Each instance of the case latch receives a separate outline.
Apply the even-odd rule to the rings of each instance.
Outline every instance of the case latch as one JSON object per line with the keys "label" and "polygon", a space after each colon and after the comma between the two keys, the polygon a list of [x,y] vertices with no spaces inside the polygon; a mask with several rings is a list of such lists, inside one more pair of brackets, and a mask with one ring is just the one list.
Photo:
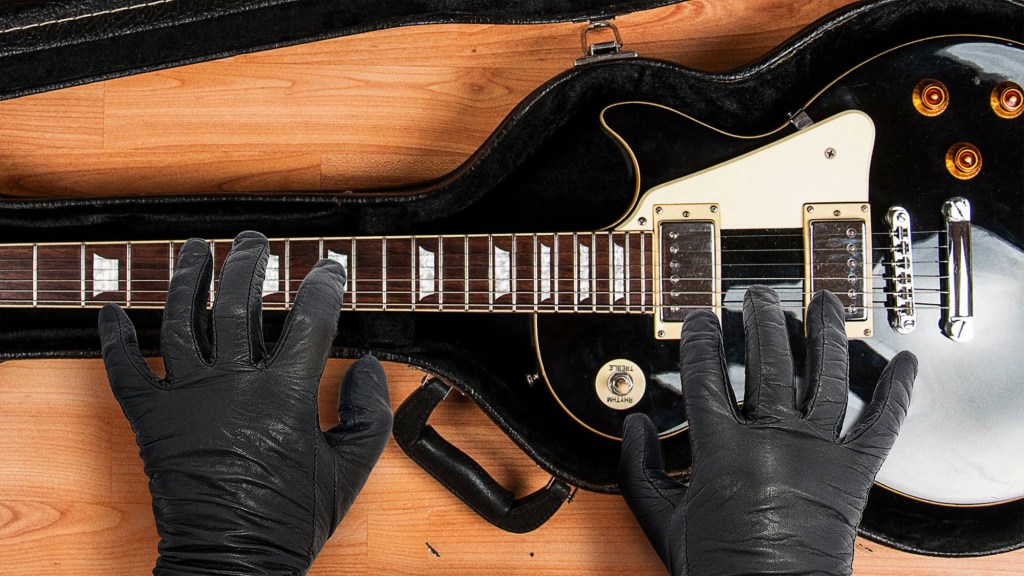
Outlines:
{"label": "case latch", "polygon": [[[613,60],[634,58],[638,56],[635,51],[623,51],[621,37],[616,26],[608,21],[592,21],[581,32],[581,48],[584,56],[574,61],[574,67],[595,62]],[[589,43],[588,36],[591,32],[598,29],[611,29],[615,39],[608,41]]]}

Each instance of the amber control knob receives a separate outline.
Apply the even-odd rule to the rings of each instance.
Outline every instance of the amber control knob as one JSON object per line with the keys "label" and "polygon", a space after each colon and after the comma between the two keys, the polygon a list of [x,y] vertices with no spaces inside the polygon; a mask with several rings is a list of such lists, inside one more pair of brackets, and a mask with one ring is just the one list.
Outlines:
{"label": "amber control knob", "polygon": [[943,83],[937,80],[927,79],[918,83],[913,92],[913,102],[916,109],[922,114],[926,116],[936,116],[945,111],[949,103],[949,92]]}
{"label": "amber control knob", "polygon": [[993,89],[990,101],[993,111],[1002,118],[1011,119],[1020,116],[1024,108],[1024,91],[1021,86],[1013,82],[1002,82]]}
{"label": "amber control knob", "polygon": [[948,149],[945,160],[948,171],[955,177],[962,180],[966,180],[974,177],[980,172],[982,165],[982,159],[980,151],[977,147],[969,143],[964,142],[955,144]]}

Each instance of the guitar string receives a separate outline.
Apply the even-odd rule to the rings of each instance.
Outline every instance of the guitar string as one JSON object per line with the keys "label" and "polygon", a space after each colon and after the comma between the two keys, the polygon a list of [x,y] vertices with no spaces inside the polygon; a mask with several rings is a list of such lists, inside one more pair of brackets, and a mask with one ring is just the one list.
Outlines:
{"label": "guitar string", "polygon": [[[720,305],[685,305],[681,304],[665,305],[634,305],[627,309],[627,304],[586,304],[583,309],[574,310],[574,303],[540,305],[537,311],[575,313],[605,312],[612,313],[627,313],[645,314],[646,310],[669,309],[704,309],[719,308],[731,311],[742,310],[742,301],[727,301]],[[411,309],[412,303],[367,303],[363,302],[352,308],[351,304],[342,304],[341,308],[376,310],[415,311],[421,308],[425,311],[444,310],[444,306],[430,303],[416,303],[417,309]],[[121,300],[87,302],[86,306],[80,306],[77,301],[51,300],[39,300],[37,304],[27,304],[23,301],[13,301],[0,299],[0,306],[11,304],[26,308],[52,306],[75,308],[95,308],[108,303],[121,304]],[[480,302],[471,302],[467,305],[472,309],[492,311],[529,312],[535,311],[532,304],[515,307],[511,304]],[[130,307],[147,307],[164,308],[165,301],[132,300]],[[807,306],[801,301],[779,301],[782,308],[804,310]],[[270,309],[291,308],[295,303],[283,303],[263,302]],[[883,302],[873,302],[871,310],[902,310],[902,307],[878,306]],[[462,311],[467,304],[456,303],[450,306],[451,311]],[[924,303],[916,306],[927,308],[944,308],[938,304]]]}
{"label": "guitar string", "polygon": [[[629,290],[603,290],[452,290],[446,290],[444,294],[495,295],[499,297],[515,294],[523,295],[552,294],[571,295],[594,294],[599,296],[628,294],[654,294],[652,290],[639,291]],[[82,289],[62,290],[41,288],[37,290],[18,289],[10,290],[0,289],[0,293],[7,294],[30,293],[36,292],[50,294],[82,294]],[[695,296],[731,294],[735,291],[693,290],[663,290],[663,294]],[[386,294],[390,295],[423,294],[423,290],[380,290],[353,290],[358,296],[367,295]],[[805,291],[800,287],[775,286],[771,288],[777,292],[792,293],[798,289],[802,295],[814,295],[816,291]],[[879,294],[886,296],[897,296],[903,293],[886,291],[879,289],[873,289],[869,292],[854,290],[852,295]],[[935,294],[949,294],[947,290],[925,289],[914,288],[914,293]],[[167,294],[167,289],[162,290],[131,290],[132,294]],[[275,290],[269,293],[294,294],[299,290]],[[852,293],[848,290],[834,290],[833,293],[845,295]],[[92,292],[94,287],[86,283],[86,293]],[[124,290],[103,290],[109,293],[125,291]],[[441,293],[435,290],[426,295]]]}
{"label": "guitar string", "polygon": [[[758,280],[771,281],[805,281],[805,276],[689,276],[667,275],[661,277],[661,281],[709,281],[713,280],[732,281]],[[547,278],[551,282],[562,281],[622,282],[627,281],[654,280],[652,275],[631,275],[613,276],[609,275],[575,276],[560,275]],[[69,273],[67,269],[40,269],[35,272],[59,272],[73,274],[63,278],[36,278],[41,282],[79,282],[82,276],[76,272]],[[140,270],[166,272],[168,267],[140,269],[132,267],[133,277],[131,282],[167,282],[169,278],[135,278],[134,273]],[[398,270],[389,267],[388,283],[430,280],[421,276],[411,276],[397,277],[393,274]],[[482,277],[472,276],[467,279],[471,282],[478,282],[494,280],[512,282],[514,278],[492,276]],[[30,275],[25,277],[10,277],[0,278],[0,284],[7,282],[31,282],[35,279]],[[870,274],[873,280],[900,280],[902,276],[889,276],[884,272]],[[532,282],[535,278],[543,282],[545,277],[532,275],[517,275],[514,282]],[[842,276],[813,276],[812,280],[849,280],[850,274]],[[935,275],[912,273],[913,278],[947,278],[946,274]],[[465,282],[465,276],[461,274],[454,278],[443,278],[444,282]],[[268,277],[273,278],[275,273],[279,273],[281,269],[267,268]],[[0,271],[0,275],[5,275],[10,272],[27,273],[31,270]],[[370,278],[360,277],[359,281],[380,281],[382,278]],[[304,278],[291,278],[286,282],[301,283]],[[444,271],[461,271],[465,268],[452,268],[445,267]],[[101,282],[105,279],[87,278],[87,282]],[[608,266],[600,266],[601,270],[608,270]],[[220,281],[220,275],[215,275],[215,280]],[[859,274],[855,274],[858,279],[863,277]],[[282,283],[286,280],[277,276]],[[365,271],[362,267],[356,271]],[[439,282],[443,279],[433,278]]]}

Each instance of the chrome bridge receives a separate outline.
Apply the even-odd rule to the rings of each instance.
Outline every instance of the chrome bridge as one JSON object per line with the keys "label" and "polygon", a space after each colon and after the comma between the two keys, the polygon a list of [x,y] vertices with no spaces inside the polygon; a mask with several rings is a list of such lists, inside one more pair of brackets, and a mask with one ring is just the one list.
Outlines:
{"label": "chrome bridge", "polygon": [[886,221],[890,229],[890,262],[888,266],[886,283],[888,294],[887,298],[889,323],[898,334],[911,334],[916,328],[916,311],[914,291],[914,280],[910,214],[903,207],[893,206],[887,211]]}

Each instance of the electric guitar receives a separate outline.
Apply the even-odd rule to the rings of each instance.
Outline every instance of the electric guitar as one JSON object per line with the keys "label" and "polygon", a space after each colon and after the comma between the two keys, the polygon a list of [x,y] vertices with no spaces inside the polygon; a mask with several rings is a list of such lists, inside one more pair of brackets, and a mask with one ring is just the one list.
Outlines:
{"label": "electric guitar", "polygon": [[[686,430],[678,366],[678,334],[689,310],[711,308],[723,320],[731,381],[742,398],[744,365],[740,309],[744,288],[756,283],[774,287],[787,307],[794,352],[802,355],[803,312],[813,292],[830,289],[844,301],[851,356],[851,390],[847,422],[855,421],[886,361],[900,349],[916,353],[921,369],[903,431],[878,477],[879,484],[910,497],[943,505],[982,506],[1024,498],[1024,383],[1016,359],[1024,347],[1024,94],[1024,52],[1017,42],[985,37],[940,37],[917,42],[880,54],[840,76],[769,134],[735,135],[656,103],[626,102],[607,107],[599,119],[635,165],[636,186],[619,219],[598,230],[553,230],[548,233],[285,238],[273,240],[263,294],[266,308],[288,309],[303,276],[319,258],[334,258],[349,268],[344,311],[509,315],[531,322],[540,380],[550,388],[550,395],[583,429],[616,440],[627,413],[646,411],[666,438]],[[163,241],[0,245],[0,307],[93,308],[112,301],[130,309],[162,307],[182,239]],[[231,241],[211,240],[218,272]]]}

